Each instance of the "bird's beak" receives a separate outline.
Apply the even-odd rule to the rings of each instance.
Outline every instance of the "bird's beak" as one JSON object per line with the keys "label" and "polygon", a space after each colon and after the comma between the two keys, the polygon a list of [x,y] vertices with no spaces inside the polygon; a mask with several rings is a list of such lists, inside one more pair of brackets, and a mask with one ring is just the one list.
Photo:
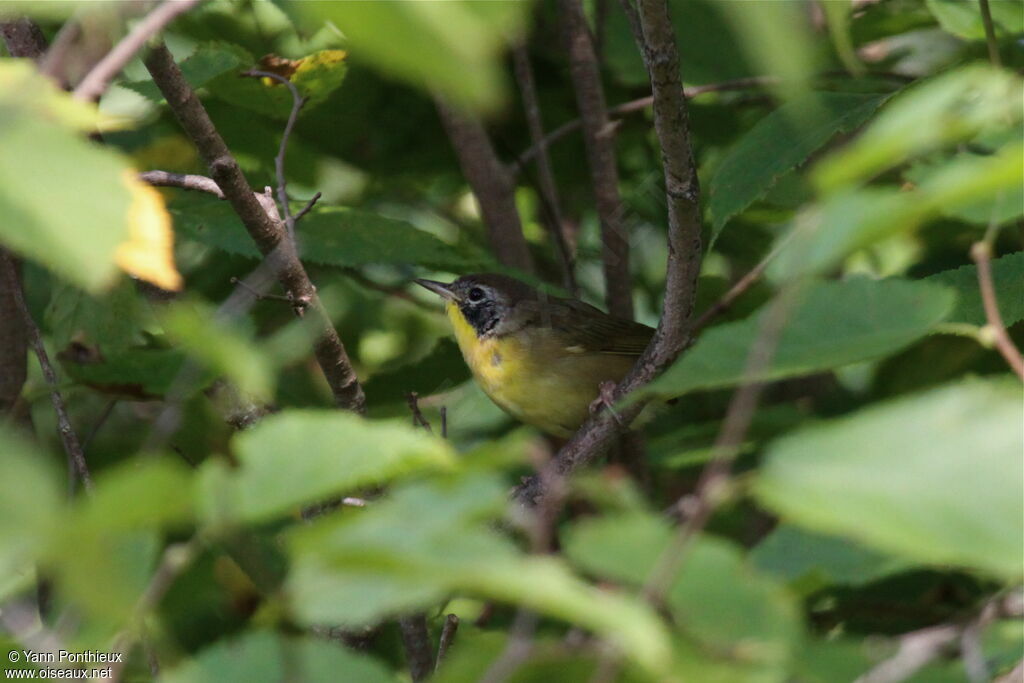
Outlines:
{"label": "bird's beak", "polygon": [[450,287],[450,285],[436,281],[424,279],[415,279],[414,282],[447,300],[457,301],[457,297]]}

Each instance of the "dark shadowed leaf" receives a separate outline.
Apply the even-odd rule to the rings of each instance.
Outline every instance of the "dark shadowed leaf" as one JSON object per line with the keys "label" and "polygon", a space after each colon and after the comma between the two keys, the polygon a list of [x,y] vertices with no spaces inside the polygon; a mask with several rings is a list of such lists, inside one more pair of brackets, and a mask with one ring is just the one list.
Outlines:
{"label": "dark shadowed leaf", "polygon": [[[948,322],[969,324],[981,326],[987,323],[981,296],[977,274],[977,265],[968,265],[952,270],[946,271],[927,277],[922,281],[947,286],[956,292],[956,301],[953,309],[947,318]],[[1010,326],[1024,319],[1024,251],[994,259],[991,264],[993,281],[1001,317],[1005,325]]]}

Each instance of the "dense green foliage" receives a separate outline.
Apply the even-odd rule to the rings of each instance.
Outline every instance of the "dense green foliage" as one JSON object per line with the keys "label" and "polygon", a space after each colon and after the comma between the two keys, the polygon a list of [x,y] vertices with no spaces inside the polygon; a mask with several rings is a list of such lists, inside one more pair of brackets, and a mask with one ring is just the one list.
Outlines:
{"label": "dense green foliage", "polygon": [[[294,213],[319,191],[323,198],[298,224],[299,252],[366,389],[367,418],[338,410],[311,352],[317,329],[278,296],[241,307],[223,304],[259,264],[259,252],[228,203],[198,192],[161,188],[167,212],[134,175],[149,170],[210,175],[140,60],[131,61],[95,107],[70,99],[26,60],[0,57],[0,245],[20,256],[27,307],[39,325],[96,484],[92,494],[71,485],[48,387],[33,353],[19,403],[0,420],[0,617],[30,606],[40,619],[28,628],[0,618],[0,642],[10,650],[39,649],[39,634],[55,636],[66,650],[126,651],[125,679],[180,681],[399,681],[410,677],[397,619],[425,613],[434,650],[447,613],[462,621],[435,681],[489,681],[524,641],[531,645],[503,676],[515,681],[590,681],[599,670],[629,681],[842,681],[855,679],[896,651],[899,635],[941,623],[962,624],[1024,579],[1024,474],[1021,384],[994,347],[969,249],[982,239],[992,245],[994,291],[1011,339],[1024,343],[1024,42],[1024,10],[1017,0],[990,0],[1001,67],[991,65],[978,3],[972,0],[790,1],[671,0],[686,87],[772,76],[690,98],[690,127],[703,191],[704,253],[696,316],[771,253],[769,268],[641,395],[655,401],[642,415],[644,467],[606,460],[573,474],[552,522],[557,551],[537,552],[545,522],[509,500],[509,490],[556,449],[541,434],[510,421],[472,382],[433,298],[409,282],[501,268],[432,100],[435,95],[483,116],[499,156],[510,163],[532,145],[508,52],[526,41],[547,131],[578,118],[555,2],[277,2],[213,0],[179,17],[162,35],[255,190],[276,185],[274,159],[293,100],[281,84],[239,75],[261,65],[288,74],[306,100],[287,148],[286,173]],[[649,107],[622,117],[615,137],[638,320],[656,326],[664,288],[667,218],[661,157]],[[664,512],[696,489],[735,391],[755,379],[768,382],[715,511],[664,573],[679,521]],[[573,239],[582,298],[602,304],[601,236],[579,131],[551,143],[550,156]],[[0,8],[33,16],[51,42],[68,20],[97,42],[69,44],[64,67],[72,83],[94,60],[95,45],[120,38],[139,19],[134,3],[18,2]],[[647,71],[618,2],[587,0],[610,107],[650,94]],[[1024,649],[1024,623],[999,616],[974,635],[984,670],[953,643],[911,674],[915,681],[989,680],[1014,668]],[[550,216],[533,162],[515,168],[515,201],[538,272],[514,274],[557,291],[562,267],[546,231]],[[166,293],[127,275],[120,248],[138,226],[171,220],[181,292]],[[224,417],[236,393],[272,412],[240,432]],[[780,309],[785,320],[771,359],[751,373],[747,359]],[[434,433],[410,425],[408,393],[415,392]],[[345,497],[349,503],[312,515],[310,507]]]}

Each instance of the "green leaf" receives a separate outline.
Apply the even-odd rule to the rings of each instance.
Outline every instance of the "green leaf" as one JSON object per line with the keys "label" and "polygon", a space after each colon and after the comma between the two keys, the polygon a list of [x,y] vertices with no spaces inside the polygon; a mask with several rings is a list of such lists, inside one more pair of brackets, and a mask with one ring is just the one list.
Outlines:
{"label": "green leaf", "polygon": [[521,605],[539,613],[576,624],[614,642],[628,657],[647,670],[664,676],[669,656],[668,637],[654,613],[639,601],[594,588],[574,576],[561,561],[553,557],[529,557],[520,553],[511,542],[498,535],[492,523],[507,505],[505,486],[493,477],[478,475],[445,482],[422,482],[399,487],[369,507],[328,518],[292,532],[289,544],[293,567],[286,587],[299,618],[306,624],[368,624],[394,613],[426,607],[454,591]]}
{"label": "green leaf", "polygon": [[21,70],[12,75],[7,64],[0,75],[0,112],[5,123],[0,130],[0,216],[0,242],[16,252],[53,270],[69,281],[91,292],[96,292],[113,283],[118,271],[114,258],[117,246],[129,238],[129,211],[132,199],[125,177],[130,171],[126,160],[111,150],[87,141],[77,132],[61,124],[57,103],[70,96],[54,94],[45,113],[18,98],[22,89],[36,90],[41,76]]}
{"label": "green leaf", "polygon": [[[403,264],[415,263],[427,268],[460,272],[480,268],[489,263],[488,257],[477,253],[470,253],[442,241],[431,234],[416,228],[407,222],[356,209],[337,207],[318,207],[303,218],[298,230],[300,248],[304,261],[343,267],[353,267],[371,264]],[[191,200],[172,208],[177,230],[202,242],[228,252],[259,259],[259,253],[230,207],[222,202]]]}
{"label": "green leaf", "polygon": [[[949,287],[956,292],[956,303],[946,321],[954,323],[965,323],[980,326],[987,324],[977,276],[977,265],[967,265],[956,269],[941,272],[926,278],[922,281]],[[996,296],[1001,316],[1005,325],[1010,326],[1024,319],[1024,298],[1021,294],[1021,283],[1024,283],[1024,252],[1018,252],[995,259],[991,262],[992,274]]]}
{"label": "green leaf", "polygon": [[778,280],[827,271],[852,252],[898,233],[906,232],[933,216],[990,202],[1001,202],[1024,183],[1024,166],[1020,162],[1024,149],[1024,142],[1016,141],[1005,146],[996,153],[988,156],[966,155],[949,162],[932,174],[914,190],[900,191],[890,188],[847,189],[828,196],[822,204],[811,207],[797,216],[793,228],[778,241],[781,251],[768,270],[770,276]]}
{"label": "green leaf", "polygon": [[[985,40],[985,32],[978,0],[926,0],[926,4],[943,29],[959,37],[969,40]],[[989,7],[997,37],[1017,35],[1024,32],[1024,5],[1018,2],[996,0],[989,3]]]}
{"label": "green leaf", "polygon": [[[286,85],[270,78],[239,77],[240,73],[225,73],[212,81],[209,86],[213,95],[233,105],[278,119],[287,119],[292,109],[294,101],[290,91]],[[324,102],[332,92],[341,86],[347,73],[346,52],[339,50],[323,50],[296,60],[289,60],[288,71],[294,70],[287,77],[295,86],[305,101],[302,112]],[[241,71],[252,69],[267,71],[276,70],[262,65],[249,63]]]}
{"label": "green leaf", "polygon": [[[695,638],[709,652],[733,652],[738,662],[764,675],[764,680],[782,680],[787,662],[800,638],[800,628],[795,605],[784,589],[746,567],[739,550],[726,541],[705,536],[698,539],[689,547],[683,564],[667,589],[666,601],[680,630]],[[564,550],[568,557],[587,572],[639,587],[646,585],[663,552],[670,546],[674,532],[661,518],[633,513],[628,515],[593,518],[573,526],[564,537]]]}
{"label": "green leaf", "polygon": [[[874,281],[858,278],[846,281],[818,283],[809,289],[790,312],[772,362],[755,377],[764,381],[809,374],[883,356],[895,352],[928,333],[933,326],[944,319],[952,305],[952,294],[943,288],[924,283],[895,280]],[[742,321],[714,327],[702,335],[696,344],[640,394],[672,397],[694,390],[731,386],[744,381],[744,371],[750,347],[758,337],[762,313]]]}
{"label": "green leaf", "polygon": [[178,302],[160,313],[160,320],[168,336],[190,356],[215,373],[222,373],[232,380],[242,392],[251,395],[256,402],[269,402],[274,396],[275,376],[266,355],[236,327],[231,326],[229,322],[218,317],[210,306],[195,301],[190,303]]}
{"label": "green leaf", "polygon": [[232,444],[241,466],[235,472],[227,472],[219,462],[213,461],[205,467],[202,483],[207,516],[215,520],[264,520],[296,509],[301,505],[315,502],[362,487],[383,483],[406,474],[451,468],[454,463],[454,454],[446,442],[406,425],[393,422],[371,422],[354,415],[337,411],[303,411],[293,410],[264,418],[255,426],[234,436]]}
{"label": "green leaf", "polygon": [[161,675],[158,680],[162,683],[218,683],[229,680],[245,681],[249,683],[278,683],[300,672],[302,681],[349,681],[363,683],[394,683],[395,678],[387,668],[373,658],[353,652],[325,639],[289,637],[262,630],[253,630],[234,638],[223,640],[203,650],[195,657]]}
{"label": "green leaf", "polygon": [[425,357],[413,363],[408,363],[374,374],[363,386],[369,400],[376,405],[381,405],[404,401],[409,392],[415,392],[422,397],[449,390],[469,379],[470,373],[456,344],[450,339],[441,339]]}
{"label": "green leaf", "polygon": [[[237,80],[237,73],[254,67],[254,61],[251,55],[245,50],[235,44],[216,42],[199,44],[193,53],[178,64],[186,80],[194,90],[205,86],[219,76],[230,73]],[[124,86],[155,102],[163,101],[163,95],[152,79],[124,83]]]}
{"label": "green leaf", "polygon": [[[741,212],[772,188],[780,177],[801,163],[839,132],[852,130],[862,124],[889,95],[823,92],[806,94],[788,102],[761,120],[735,144],[717,168],[709,184],[709,210],[713,221],[712,245],[723,227],[731,217]],[[804,117],[810,117],[810,126]]]}
{"label": "green leaf", "polygon": [[818,187],[827,191],[834,191],[848,185],[860,182],[916,156],[958,141],[969,140],[981,133],[1008,128],[1019,122],[1024,114],[1024,84],[1015,74],[982,64],[971,64],[922,81],[892,98],[875,119],[854,142],[820,162],[815,168],[813,176]]}
{"label": "green leaf", "polygon": [[0,479],[0,575],[8,576],[37,558],[54,532],[59,528],[59,516],[64,507],[56,473],[49,465],[47,457],[26,441],[7,424],[0,424],[0,466],[5,474]]}
{"label": "green leaf", "polygon": [[59,349],[65,349],[72,341],[96,348],[103,354],[121,351],[143,341],[142,333],[149,316],[145,300],[139,295],[134,283],[124,276],[114,288],[101,297],[94,297],[80,289],[62,282],[55,282],[44,318],[54,344]]}
{"label": "green leaf", "polygon": [[1024,465],[1019,453],[1024,436],[1020,417],[1024,408],[1018,383],[972,381],[948,386],[867,408],[847,417],[801,430],[772,444],[755,486],[756,497],[786,520],[822,532],[848,536],[889,553],[923,563],[972,567],[1012,580],[1020,579],[1024,552]]}
{"label": "green leaf", "polygon": [[415,86],[438,92],[462,104],[479,108],[493,107],[500,99],[503,77],[500,59],[506,45],[523,33],[529,2],[498,2],[480,3],[455,0],[450,2],[381,3],[302,3],[296,8],[315,29],[323,20],[333,22],[344,35],[355,59],[363,60]]}
{"label": "green leaf", "polygon": [[862,547],[848,539],[809,532],[784,523],[775,529],[752,550],[750,558],[755,567],[768,574],[799,585],[804,593],[809,593],[826,586],[835,584],[856,586],[865,584],[905,569],[907,562]]}

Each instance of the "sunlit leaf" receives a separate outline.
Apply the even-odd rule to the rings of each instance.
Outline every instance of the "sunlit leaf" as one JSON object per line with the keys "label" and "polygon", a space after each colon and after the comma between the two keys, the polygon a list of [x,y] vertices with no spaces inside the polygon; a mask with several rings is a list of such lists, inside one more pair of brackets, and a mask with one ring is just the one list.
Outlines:
{"label": "sunlit leaf", "polygon": [[[789,314],[772,361],[756,375],[756,379],[771,380],[808,374],[894,353],[927,333],[947,315],[952,305],[952,293],[935,285],[896,280],[872,281],[865,279],[854,279],[842,282],[823,282],[810,288]],[[743,321],[714,327],[702,335],[694,347],[642,392],[647,395],[676,396],[693,390],[729,386],[744,381],[744,372],[750,348],[759,335],[761,313]]]}
{"label": "sunlit leaf", "polygon": [[128,216],[129,228],[129,239],[119,245],[115,253],[115,263],[126,272],[166,290],[175,291],[181,289],[184,281],[174,265],[172,224],[162,196],[156,189],[139,181],[133,172],[125,171],[123,181],[128,185],[132,198]]}
{"label": "sunlit leaf", "polygon": [[1012,381],[983,382],[975,379],[873,406],[846,417],[803,429],[772,444],[755,486],[757,498],[790,522],[823,532],[848,536],[892,554],[925,563],[976,568],[1015,581],[1024,573],[1024,463],[1019,454],[1024,435],[1020,417],[1024,408],[1019,384]]}
{"label": "sunlit leaf", "polygon": [[[978,0],[926,0],[925,4],[946,31],[969,40],[985,40],[985,32]],[[1024,32],[1024,5],[1018,2],[997,0],[988,3],[996,35],[1000,38],[1013,35],[1018,35]]]}

